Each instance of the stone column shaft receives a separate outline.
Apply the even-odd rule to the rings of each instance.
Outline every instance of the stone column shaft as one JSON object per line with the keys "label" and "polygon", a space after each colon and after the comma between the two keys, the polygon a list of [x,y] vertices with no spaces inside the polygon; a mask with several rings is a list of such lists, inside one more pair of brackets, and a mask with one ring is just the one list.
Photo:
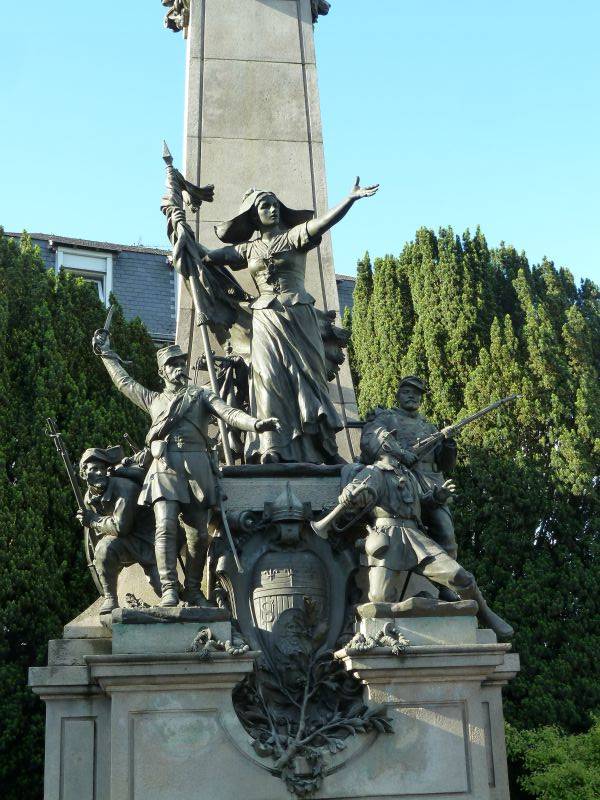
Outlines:
{"label": "stone column shaft", "polygon": [[[215,202],[203,205],[194,222],[199,240],[211,248],[221,245],[213,231],[214,225],[234,215],[247,188],[254,187],[274,190],[286,204],[298,208],[314,208],[317,214],[325,213],[328,207],[311,4],[310,0],[191,0],[187,34],[187,69],[184,147],[184,172],[193,183],[215,183]],[[326,234],[320,247],[308,255],[306,287],[322,309],[339,311],[330,236]],[[201,353],[201,343],[194,326],[194,314],[190,296],[181,283],[178,301],[177,342],[191,353],[192,365]],[[347,363],[329,389],[343,420],[357,418],[355,396]],[[345,457],[354,455],[348,432],[342,432],[337,442]],[[256,293],[247,271],[235,273],[249,294]]]}

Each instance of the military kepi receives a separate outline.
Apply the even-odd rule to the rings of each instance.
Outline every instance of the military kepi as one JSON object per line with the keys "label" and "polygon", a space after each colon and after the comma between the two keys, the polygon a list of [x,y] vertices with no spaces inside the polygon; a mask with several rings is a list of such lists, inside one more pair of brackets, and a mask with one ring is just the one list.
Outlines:
{"label": "military kepi", "polygon": [[81,457],[79,462],[80,472],[82,472],[84,465],[90,461],[97,461],[105,463],[111,466],[114,466],[122,461],[125,455],[122,447],[119,445],[106,448],[88,448]]}
{"label": "military kepi", "polygon": [[175,344],[173,345],[169,345],[158,350],[156,354],[159,370],[168,362],[178,358],[187,358],[187,354],[183,351],[179,345]]}
{"label": "military kepi", "polygon": [[398,389],[399,389],[406,385],[412,386],[418,390],[422,393],[427,393],[427,388],[425,383],[420,377],[416,376],[409,375],[402,378],[399,383]]}

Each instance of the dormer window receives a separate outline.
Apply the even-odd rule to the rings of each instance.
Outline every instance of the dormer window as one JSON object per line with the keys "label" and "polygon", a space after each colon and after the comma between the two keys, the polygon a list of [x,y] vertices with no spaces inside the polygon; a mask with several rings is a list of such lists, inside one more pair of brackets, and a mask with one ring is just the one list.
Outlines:
{"label": "dormer window", "polygon": [[113,258],[112,254],[99,251],[78,249],[57,245],[56,250],[56,270],[66,269],[74,275],[92,283],[97,289],[100,300],[107,306],[112,287],[112,276]]}

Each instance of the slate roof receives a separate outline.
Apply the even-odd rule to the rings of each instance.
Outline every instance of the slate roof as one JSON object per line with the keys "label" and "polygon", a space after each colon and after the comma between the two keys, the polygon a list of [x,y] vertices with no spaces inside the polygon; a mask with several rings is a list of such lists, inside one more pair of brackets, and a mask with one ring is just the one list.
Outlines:
{"label": "slate roof", "polygon": [[[26,231],[31,239],[37,240],[52,241],[57,245],[65,245],[77,248],[86,249],[90,249],[109,252],[137,252],[168,256],[171,251],[167,249],[146,247],[141,245],[127,245],[61,236],[57,235]],[[6,236],[18,238],[23,234],[14,232],[6,232]]]}

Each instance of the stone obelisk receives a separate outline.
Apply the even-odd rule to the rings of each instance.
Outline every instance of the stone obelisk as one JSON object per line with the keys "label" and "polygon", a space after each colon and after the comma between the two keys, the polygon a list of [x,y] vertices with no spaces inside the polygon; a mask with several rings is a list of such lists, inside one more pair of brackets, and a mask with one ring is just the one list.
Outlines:
{"label": "stone obelisk", "polygon": [[[195,184],[215,183],[215,201],[205,205],[193,220],[199,241],[212,248],[220,245],[213,231],[214,225],[234,215],[246,190],[252,187],[273,189],[291,208],[313,208],[318,215],[326,211],[328,205],[313,28],[319,14],[327,11],[329,4],[315,0],[183,0],[174,27],[182,27],[187,40],[187,66],[184,147],[184,169],[186,177]],[[326,234],[320,247],[308,255],[306,287],[322,310],[339,310],[330,234]],[[181,282],[178,303],[177,342],[190,353],[192,365],[202,352],[191,298]],[[356,400],[347,362],[329,388],[343,422],[357,419]],[[348,427],[337,436],[340,453],[351,460],[357,449]],[[235,274],[250,294],[255,292],[248,276]]]}

